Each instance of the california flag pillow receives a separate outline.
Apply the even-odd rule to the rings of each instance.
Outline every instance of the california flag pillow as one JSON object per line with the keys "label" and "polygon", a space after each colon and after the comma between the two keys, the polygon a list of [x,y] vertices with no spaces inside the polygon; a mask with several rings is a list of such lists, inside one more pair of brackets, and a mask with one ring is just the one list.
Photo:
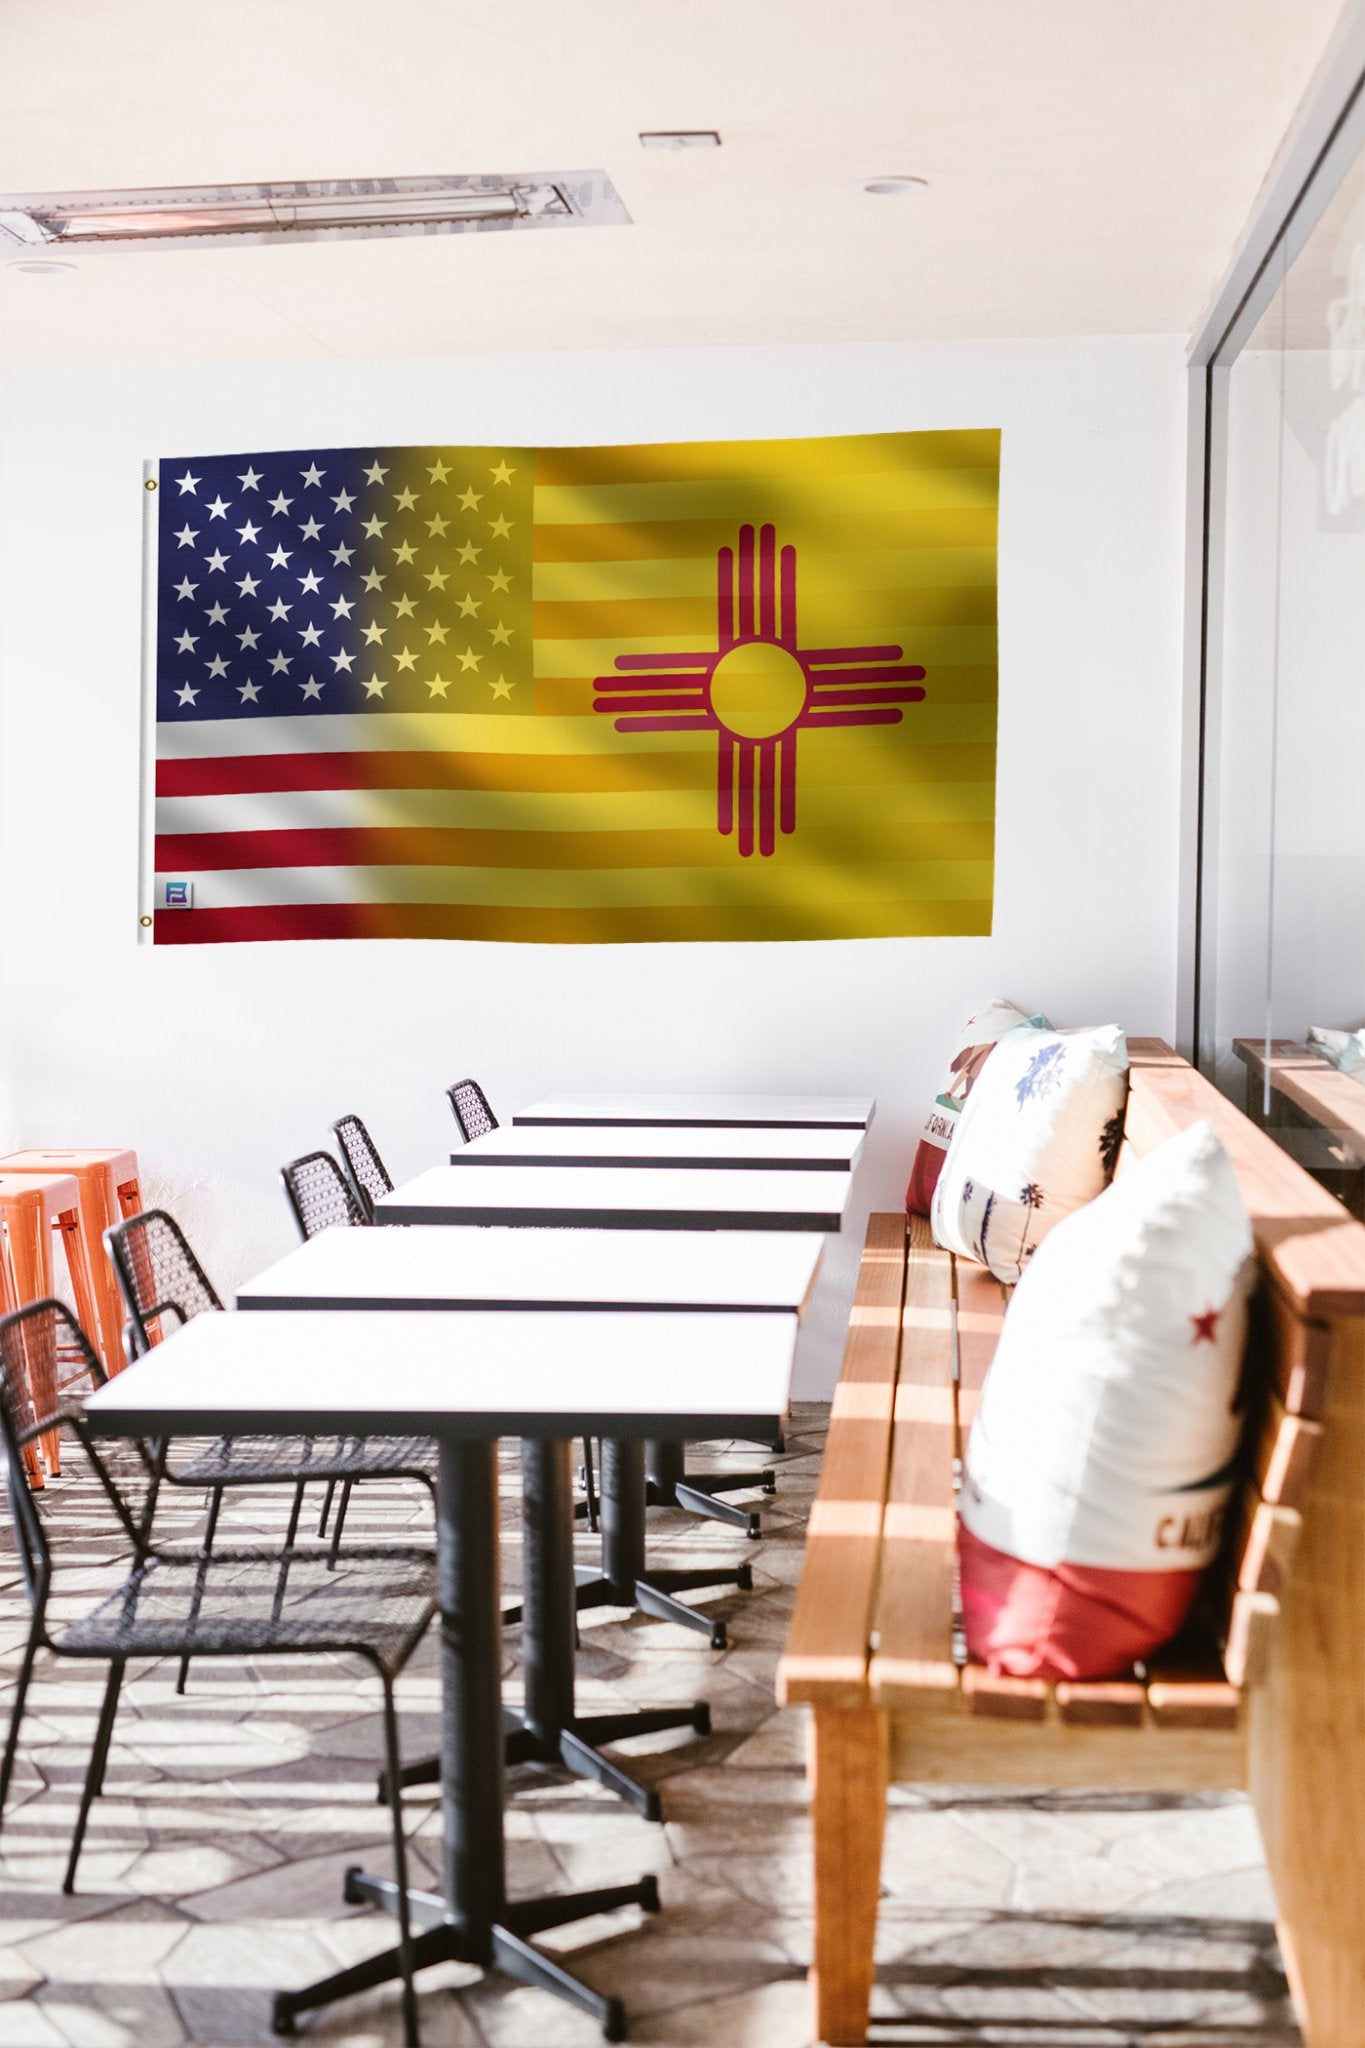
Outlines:
{"label": "california flag pillow", "polygon": [[986,1061],[964,1106],[935,1188],[930,1214],[934,1237],[941,1246],[984,1263],[1001,1281],[1016,1282],[1040,1241],[1063,1216],[1098,1195],[1111,1177],[1121,1141],[1128,1082],[1126,1037],[1118,1025],[1059,1032],[1025,1023],[1002,1036]]}
{"label": "california flag pillow", "polygon": [[1014,1676],[1101,1677],[1121,1672],[1178,1630],[1219,1545],[1243,1421],[1238,1405],[1252,1260],[1252,1236],[1232,1165],[1208,1121],[1201,1121],[1134,1165],[1110,1189],[1063,1221],[1039,1249],[1010,1303],[968,1446],[959,1512],[964,1619],[970,1655]]}
{"label": "california flag pillow", "polygon": [[932,1109],[928,1113],[915,1155],[906,1195],[906,1211],[928,1216],[941,1165],[967,1095],[1000,1036],[1023,1023],[1046,1027],[1046,1019],[1040,1015],[1029,1018],[1006,999],[994,998],[970,1016],[956,1042]]}

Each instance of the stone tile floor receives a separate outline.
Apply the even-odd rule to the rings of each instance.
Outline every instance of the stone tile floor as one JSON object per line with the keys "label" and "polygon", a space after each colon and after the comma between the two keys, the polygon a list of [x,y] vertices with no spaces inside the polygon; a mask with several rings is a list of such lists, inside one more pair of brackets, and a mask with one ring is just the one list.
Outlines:
{"label": "stone tile floor", "polygon": [[[387,1817],[373,1799],[379,1737],[374,1678],[341,1658],[198,1664],[181,1699],[169,1664],[138,1670],[126,1683],[104,1795],[95,1807],[74,1898],[58,1889],[105,1667],[46,1661],[36,1678],[0,1856],[0,2048],[228,2048],[269,2041],[269,1995],[390,1944],[391,1923],[340,1902],[346,1864],[385,1869]],[[772,1680],[801,1563],[803,1525],[818,1473],[826,1410],[799,1410],[760,1543],[673,1512],[652,1517],[653,1556],[660,1564],[752,1558],[756,1589],[709,1600],[730,1622],[733,1648],[718,1654],[678,1627],[607,1610],[583,1617],[580,1700],[585,1712],[620,1703],[709,1698],[715,1731],[704,1741],[679,1733],[629,1745],[636,1770],[663,1789],[666,1824],[650,1827],[600,1789],[536,1767],[511,1773],[507,1830],[512,1891],[575,1888],[659,1873],[664,1910],[655,1918],[630,1910],[547,1937],[591,1983],[625,1997],[634,2041],[657,2048],[797,2048],[808,2041],[809,1860],[800,1715],[775,1709]],[[888,1821],[873,2041],[908,2044],[1026,2044],[1038,2048],[1289,2048],[1299,2042],[1274,1947],[1271,1898],[1249,1809],[1241,1799],[896,1789]],[[422,2025],[427,2048],[585,2048],[599,2038],[589,2020],[546,1996],[453,1967],[422,1977]],[[395,1994],[384,1990],[300,2023],[300,2036],[356,2048],[391,2048],[400,2040]],[[92,1591],[104,1577],[90,1483],[73,1469],[46,1496]],[[438,1703],[430,1638],[399,1685],[404,1755],[433,1747]],[[372,1486],[358,1493],[347,1536],[404,1534],[430,1520],[422,1495]],[[8,1522],[0,1546],[0,1696],[12,1689],[27,1618]],[[234,1501],[222,1533],[240,1540],[281,1526],[283,1497],[259,1493]],[[439,1835],[434,1801],[410,1794],[408,1812],[417,1867],[432,1866]],[[179,1494],[164,1505],[166,1533],[190,1537],[199,1525],[197,1497]],[[504,1497],[508,1586],[518,1563],[513,1452]],[[714,1447],[693,1462],[756,1462],[744,1447]],[[507,1693],[517,1692],[517,1634],[507,1633]]]}

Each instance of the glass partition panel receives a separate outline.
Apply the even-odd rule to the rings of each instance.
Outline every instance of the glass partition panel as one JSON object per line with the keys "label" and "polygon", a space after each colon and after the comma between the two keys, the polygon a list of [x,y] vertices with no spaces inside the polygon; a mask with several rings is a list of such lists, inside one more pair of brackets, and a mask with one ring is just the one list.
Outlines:
{"label": "glass partition panel", "polygon": [[1365,809],[1359,785],[1365,762],[1365,157],[1359,157],[1291,262],[1269,281],[1273,293],[1251,336],[1222,378],[1216,429],[1222,449],[1220,645],[1207,729],[1205,920],[1202,1047],[1205,1065],[1295,1155],[1360,1214],[1365,1177],[1365,1045],[1365,985]]}

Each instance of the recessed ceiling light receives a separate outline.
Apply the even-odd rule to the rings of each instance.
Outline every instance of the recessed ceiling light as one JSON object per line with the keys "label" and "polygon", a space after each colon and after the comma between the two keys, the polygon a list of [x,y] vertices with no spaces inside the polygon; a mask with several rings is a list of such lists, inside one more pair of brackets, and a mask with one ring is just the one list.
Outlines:
{"label": "recessed ceiling light", "polygon": [[386,178],[28,195],[0,198],[0,255],[27,249],[34,255],[61,245],[98,250],[117,246],[199,247],[211,239],[221,245],[319,239],[353,239],[515,229],[629,223],[629,216],[605,173],[596,170],[553,173]]}
{"label": "recessed ceiling light", "polygon": [[873,178],[863,182],[860,188],[862,192],[874,196],[909,196],[923,192],[928,188],[928,181],[922,177],[903,175],[891,175]]}
{"label": "recessed ceiling light", "polygon": [[721,138],[716,130],[700,131],[641,131],[638,138],[643,148],[673,150],[721,147]]}
{"label": "recessed ceiling light", "polygon": [[31,275],[59,275],[76,274],[77,266],[71,263],[30,259],[9,262],[4,265],[5,269]]}

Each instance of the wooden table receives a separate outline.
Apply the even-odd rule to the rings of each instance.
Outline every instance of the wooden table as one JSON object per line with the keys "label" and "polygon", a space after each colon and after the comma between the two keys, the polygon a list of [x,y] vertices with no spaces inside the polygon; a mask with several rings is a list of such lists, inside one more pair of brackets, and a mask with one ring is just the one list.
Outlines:
{"label": "wooden table", "polygon": [[432,1168],[379,1198],[373,1207],[376,1225],[451,1224],[578,1229],[839,1231],[852,1180],[849,1172],[701,1169],[684,1172],[662,1167],[470,1166],[461,1163]]}
{"label": "wooden table", "polygon": [[[628,1904],[658,1906],[655,1878],[560,1897],[509,1901],[506,1894],[496,1444],[504,1434],[553,1447],[546,1474],[561,1491],[568,1487],[567,1442],[583,1432],[623,1440],[750,1435],[776,1429],[787,1409],[796,1329],[794,1314],[709,1314],[699,1342],[699,1314],[576,1311],[407,1313],[323,1311],[201,1315],[95,1393],[86,1406],[92,1428],[101,1435],[162,1437],[180,1434],[295,1434],[321,1428],[360,1435],[398,1430],[438,1441],[437,1534],[442,1689],[442,1872],[439,1892],[408,1892],[418,1964],[463,1961],[542,1987],[592,2014],[612,2041],[625,2037],[622,2002],[593,1991],[529,1938],[538,1932]],[[292,2032],[296,2015],[399,1976],[396,1949],[276,1998],[276,2030]],[[393,1881],[353,1871],[345,1897],[397,1912]]]}
{"label": "wooden table", "polygon": [[518,1125],[502,1126],[475,1139],[451,1155],[451,1164],[610,1167],[656,1167],[674,1170],[719,1170],[852,1171],[862,1153],[864,1130],[838,1126],[799,1130],[784,1126],[732,1127]]}
{"label": "wooden table", "polygon": [[[1259,1127],[1266,1129],[1358,1217],[1365,1211],[1365,1086],[1357,1077],[1342,1072],[1314,1048],[1287,1039],[1233,1039],[1233,1051],[1246,1067],[1246,1113]],[[1268,1082],[1273,1107],[1267,1114],[1266,1089]]]}
{"label": "wooden table", "polygon": [[575,1125],[716,1128],[771,1127],[808,1130],[835,1127],[864,1132],[872,1122],[876,1104],[873,1098],[762,1094],[615,1093],[578,1092],[543,1098],[512,1116],[513,1126]]}

